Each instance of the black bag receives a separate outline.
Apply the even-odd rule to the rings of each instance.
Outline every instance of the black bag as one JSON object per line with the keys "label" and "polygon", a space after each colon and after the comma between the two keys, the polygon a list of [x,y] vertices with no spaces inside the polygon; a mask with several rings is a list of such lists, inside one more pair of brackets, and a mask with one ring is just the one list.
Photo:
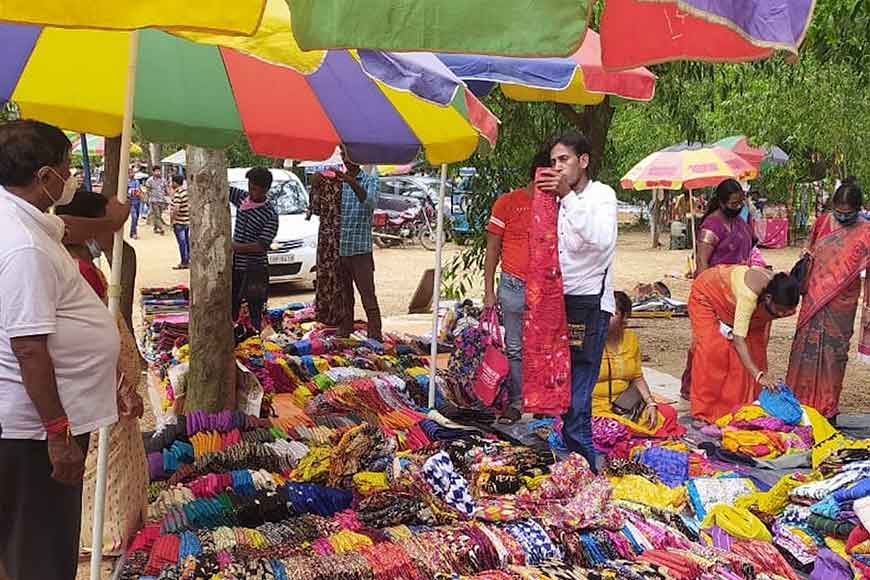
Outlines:
{"label": "black bag", "polygon": [[613,413],[624,417],[634,422],[638,422],[642,415],[646,407],[646,403],[638,387],[634,385],[629,386],[626,390],[622,392],[616,400],[612,400],[612,372],[611,361],[609,355],[605,354],[607,356],[608,374],[608,395],[611,405],[611,409]]}
{"label": "black bag", "polygon": [[809,253],[805,253],[795,264],[791,270],[790,274],[798,283],[801,295],[805,295],[808,288],[808,282],[813,263],[813,256]]}

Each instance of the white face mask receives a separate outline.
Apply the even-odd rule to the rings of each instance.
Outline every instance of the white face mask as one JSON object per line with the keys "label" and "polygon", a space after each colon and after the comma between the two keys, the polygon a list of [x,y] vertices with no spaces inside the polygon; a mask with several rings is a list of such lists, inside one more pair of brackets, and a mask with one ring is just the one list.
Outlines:
{"label": "white face mask", "polygon": [[77,179],[71,175],[68,179],[64,180],[58,172],[50,167],[48,168],[60,179],[64,182],[63,189],[59,198],[55,198],[44,185],[42,186],[43,190],[55,206],[62,206],[71,203],[78,187]]}

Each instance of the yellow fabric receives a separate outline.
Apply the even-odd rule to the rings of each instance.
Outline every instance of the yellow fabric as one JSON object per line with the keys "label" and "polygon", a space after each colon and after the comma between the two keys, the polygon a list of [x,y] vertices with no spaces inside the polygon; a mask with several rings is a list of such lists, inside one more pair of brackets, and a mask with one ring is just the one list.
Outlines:
{"label": "yellow fabric", "polygon": [[583,70],[578,66],[569,85],[563,89],[553,90],[530,87],[505,83],[501,84],[502,92],[508,97],[514,100],[526,102],[542,102],[546,101],[582,105],[595,105],[604,101],[604,94],[588,92],[585,88]]}
{"label": "yellow fabric", "polygon": [[799,480],[792,475],[788,475],[782,477],[779,481],[766,492],[757,492],[738,498],[735,503],[735,507],[747,509],[754,506],[759,510],[765,513],[773,515],[777,515],[781,513],[789,503],[789,495],[793,489],[803,484],[808,482],[807,479]]}
{"label": "yellow fabric", "polygon": [[812,451],[812,460],[814,469],[818,468],[830,455],[842,449],[870,449],[870,439],[856,440],[846,438],[840,433],[836,433],[830,438],[815,446]]}
{"label": "yellow fabric", "polygon": [[757,540],[768,542],[772,542],[772,536],[764,524],[754,515],[746,509],[737,508],[721,503],[713,505],[707,513],[701,525],[702,529],[707,529],[715,525],[732,535],[740,539]]}
{"label": "yellow fabric", "polygon": [[817,443],[827,440],[838,432],[822,414],[813,407],[801,405],[811,425],[814,441]]}
{"label": "yellow fabric", "polygon": [[327,538],[329,542],[337,553],[341,553],[358,550],[361,547],[374,545],[370,537],[348,530],[343,530]]}
{"label": "yellow fabric", "polygon": [[[780,439],[774,440],[777,435],[762,431],[758,431],[727,429],[722,433],[722,447],[729,451],[763,459],[775,459],[783,454],[780,448],[782,444]],[[756,446],[764,446],[770,451],[767,453],[760,454],[757,450],[752,448]]]}
{"label": "yellow fabric", "polygon": [[303,74],[310,74],[319,68],[326,56],[326,51],[303,51],[296,42],[291,26],[291,14],[286,0],[267,0],[263,14],[262,21],[253,36],[246,37],[200,32],[176,32],[175,35],[204,44],[218,45],[238,50],[277,64],[283,64]]}
{"label": "yellow fabric", "polygon": [[172,0],[66,0],[62,2],[35,2],[31,0],[3,0],[0,4],[0,21],[15,22],[80,29],[84,28],[130,30],[148,27],[181,30],[207,30],[229,34],[251,34],[257,29],[264,6],[264,0],[210,0],[207,4],[196,2],[176,2]]}
{"label": "yellow fabric", "polygon": [[[395,89],[378,80],[372,79],[399,113],[425,148],[426,160],[433,165],[439,165],[470,157],[479,146],[479,134],[465,119],[459,111],[451,106],[443,107],[423,100],[412,93]],[[460,92],[456,98],[464,99],[464,93]]]}
{"label": "yellow fabric", "polygon": [[673,489],[664,484],[652,482],[641,476],[635,475],[626,475],[626,476],[610,478],[613,489],[613,499],[643,504],[652,507],[674,511],[679,511],[685,506],[687,499],[685,487],[681,486]]}
{"label": "yellow fabric", "polygon": [[769,416],[768,415],[761,406],[752,404],[741,407],[736,413],[733,413],[725,415],[716,421],[716,425],[721,428],[728,426],[732,421],[752,421],[756,419]]}
{"label": "yellow fabric", "polygon": [[[626,330],[621,343],[617,349],[612,350],[607,346],[602,359],[598,379],[592,394],[592,415],[610,418],[627,426],[634,431],[644,435],[654,435],[664,424],[664,417],[659,414],[655,426],[651,429],[641,422],[634,422],[622,416],[612,413],[612,400],[616,400],[630,385],[633,380],[643,377],[641,363],[641,356],[638,337],[633,331]],[[608,360],[610,364],[611,385],[608,387]],[[612,391],[612,398],[608,395]]]}
{"label": "yellow fabric", "polygon": [[353,480],[354,486],[359,493],[363,495],[369,495],[376,492],[389,489],[389,483],[385,472],[359,472],[353,475]]}
{"label": "yellow fabric", "polygon": [[751,318],[757,306],[758,295],[747,286],[745,280],[745,276],[750,267],[747,266],[736,266],[731,273],[731,288],[736,300],[736,306],[734,318],[733,329],[734,336],[747,337]]}
{"label": "yellow fabric", "polygon": [[[23,118],[33,118],[74,131],[106,135],[117,135],[121,132],[129,40],[129,33],[86,30],[71,30],[46,28],[42,32],[11,97],[18,104]],[[88,54],[101,54],[99,82],[64,82],[64,69],[57,64],[67,62],[73,47],[87,47]],[[66,3],[29,2],[34,6],[56,5],[64,10],[70,9]]]}

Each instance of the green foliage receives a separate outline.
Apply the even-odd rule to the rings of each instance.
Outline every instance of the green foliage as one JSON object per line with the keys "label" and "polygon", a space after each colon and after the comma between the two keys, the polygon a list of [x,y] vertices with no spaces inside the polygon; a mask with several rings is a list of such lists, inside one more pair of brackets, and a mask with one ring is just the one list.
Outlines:
{"label": "green foliage", "polygon": [[487,223],[492,205],[499,194],[524,186],[529,182],[529,169],[535,155],[549,138],[572,127],[551,103],[523,103],[507,99],[497,90],[486,100],[486,104],[501,121],[498,146],[485,155],[477,154],[466,164],[476,168],[478,173],[473,186],[474,194],[468,197],[466,212],[470,224],[477,224],[476,231],[469,238],[462,252],[446,265],[444,274],[446,295],[453,297],[464,296],[481,275],[486,242],[486,237],[482,225]]}
{"label": "green foliage", "polygon": [[251,149],[246,137],[242,136],[236,143],[228,147],[226,151],[228,167],[252,167],[256,166],[275,167],[283,167],[283,159],[278,159],[255,154]]}
{"label": "green foliage", "polygon": [[[823,180],[829,184],[835,179],[854,174],[862,184],[870,185],[870,149],[866,146],[870,125],[870,0],[817,0],[814,18],[796,63],[781,55],[756,63],[724,64],[677,62],[650,67],[658,76],[655,99],[649,103],[619,102],[610,127],[598,179],[615,187],[621,200],[649,201],[649,192],[621,191],[617,181],[648,154],[682,141],[711,142],[733,135],[746,135],[754,145],[778,145],[791,156],[787,165],[767,170],[752,184],[770,199],[790,203],[799,183]],[[484,101],[502,121],[498,146],[487,158],[475,157],[467,164],[477,167],[481,175],[469,206],[471,224],[485,224],[496,192],[507,191],[526,183],[529,163],[538,146],[550,135],[570,127],[550,103],[518,103],[507,100],[497,91]],[[486,236],[481,227],[446,269],[447,291],[462,296],[481,273]]]}

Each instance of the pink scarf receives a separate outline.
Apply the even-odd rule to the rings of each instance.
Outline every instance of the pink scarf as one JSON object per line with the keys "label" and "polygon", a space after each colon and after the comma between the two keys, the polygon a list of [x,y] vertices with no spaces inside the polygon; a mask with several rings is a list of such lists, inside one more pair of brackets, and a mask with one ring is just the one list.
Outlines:
{"label": "pink scarf", "polygon": [[564,301],[562,276],[559,262],[557,225],[559,208],[554,196],[540,191],[536,188],[532,199],[529,241],[529,266],[526,283],[526,306],[523,335],[523,385],[524,411],[556,416],[566,412],[570,405],[570,357],[567,335],[567,321]]}
{"label": "pink scarf", "polygon": [[254,202],[250,197],[246,197],[242,202],[240,206],[240,210],[247,210],[259,208],[265,205],[266,202]]}

